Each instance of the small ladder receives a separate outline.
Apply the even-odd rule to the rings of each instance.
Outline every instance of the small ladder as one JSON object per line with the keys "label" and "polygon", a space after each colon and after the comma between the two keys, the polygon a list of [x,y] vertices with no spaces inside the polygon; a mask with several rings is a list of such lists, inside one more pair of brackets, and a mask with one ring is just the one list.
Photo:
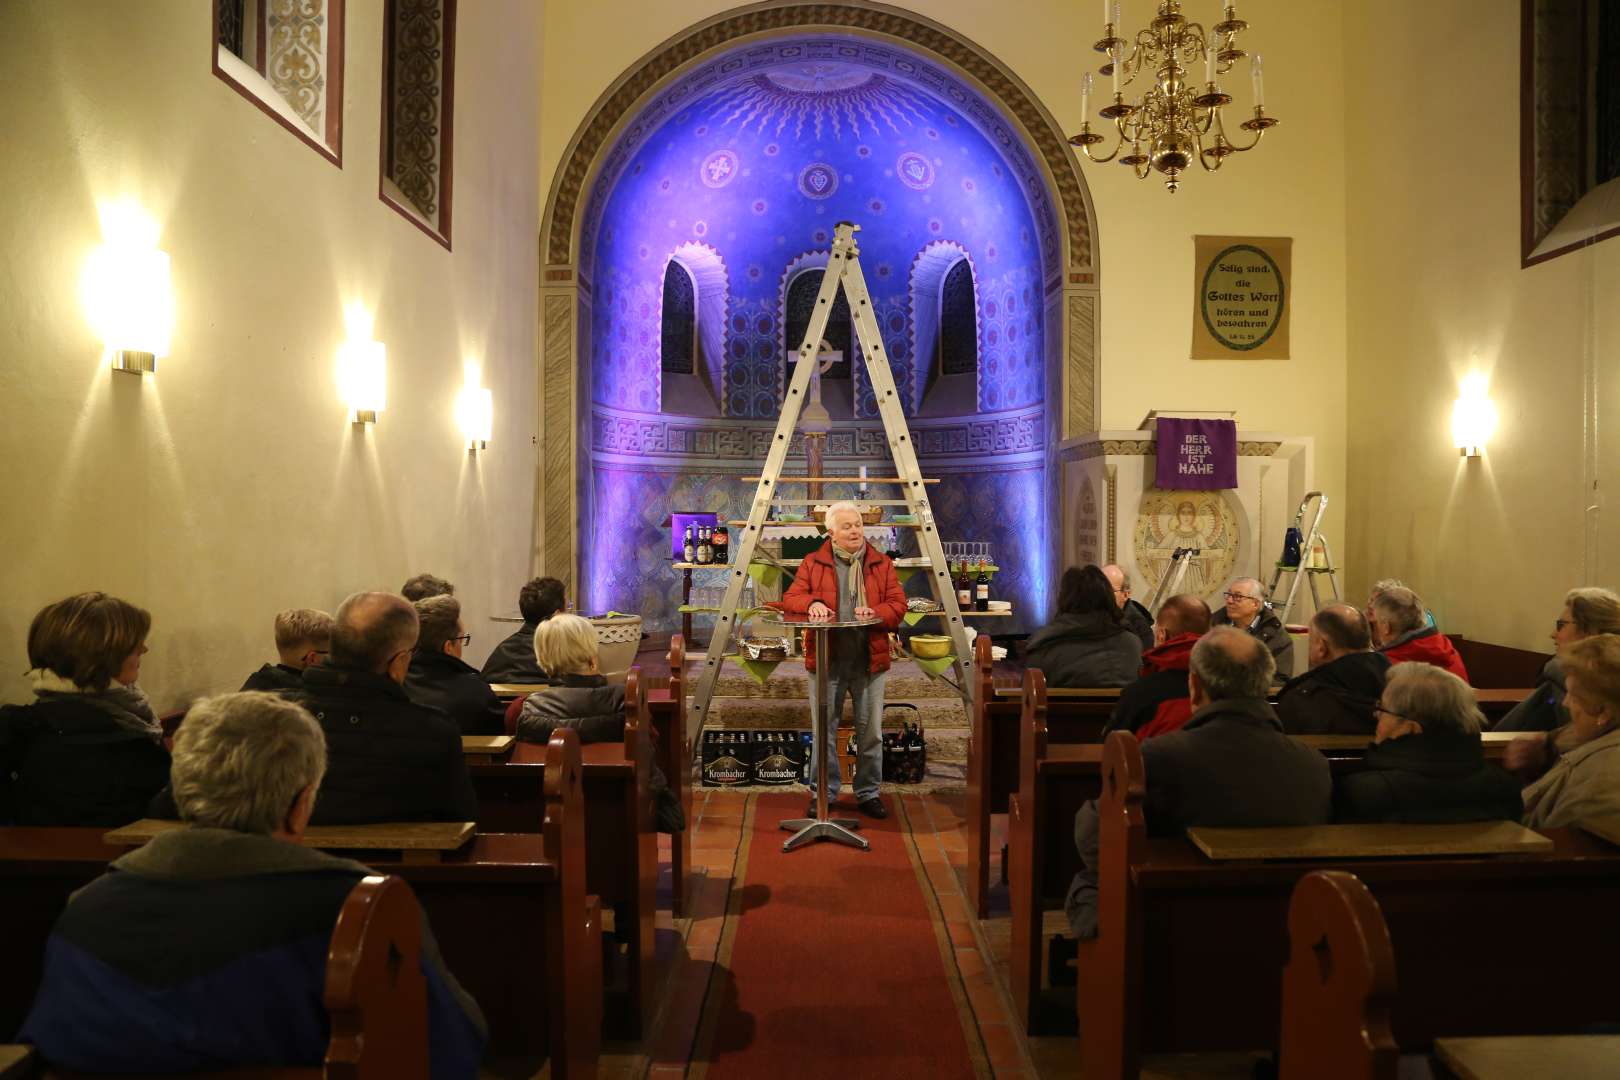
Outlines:
{"label": "small ladder", "polygon": [[[1332,602],[1341,602],[1341,595],[1336,571],[1326,539],[1321,533],[1321,525],[1328,503],[1328,497],[1321,491],[1310,491],[1302,498],[1288,536],[1301,536],[1301,541],[1296,560],[1290,561],[1287,539],[1282,557],[1276,562],[1268,594],[1281,621],[1286,625],[1299,597],[1299,589],[1302,579],[1308,582],[1313,604],[1313,611],[1320,611],[1323,605],[1318,590],[1317,577],[1327,575],[1332,594]],[[1275,599],[1283,574],[1293,574],[1285,603],[1277,611]],[[1317,502],[1308,533],[1301,532],[1301,526],[1313,500]],[[1314,552],[1319,545],[1322,553],[1322,566],[1311,566]]]}
{"label": "small ladder", "polygon": [[1173,551],[1170,563],[1150,597],[1147,607],[1151,614],[1156,616],[1166,600],[1178,594],[1191,564],[1192,558],[1201,555],[1201,548],[1177,548]]}
{"label": "small ladder", "polygon": [[811,506],[807,497],[781,497],[779,486],[858,478],[796,477],[782,475],[789,448],[806,402],[818,343],[822,340],[839,289],[844,291],[861,348],[860,352],[883,423],[896,474],[893,478],[868,478],[865,483],[899,486],[903,498],[865,501],[888,506],[906,505],[914,523],[920,552],[927,561],[927,577],[952,642],[955,680],[944,680],[962,696],[971,725],[969,664],[971,659],[957,595],[948,576],[946,559],[915,451],[858,257],[855,223],[841,222],[836,226],[828,264],[796,363],[746,522],[740,522],[740,537],[728,569],[726,586],[687,718],[690,745],[698,749],[720,672],[737,627],[736,618],[744,584],[772,506]]}

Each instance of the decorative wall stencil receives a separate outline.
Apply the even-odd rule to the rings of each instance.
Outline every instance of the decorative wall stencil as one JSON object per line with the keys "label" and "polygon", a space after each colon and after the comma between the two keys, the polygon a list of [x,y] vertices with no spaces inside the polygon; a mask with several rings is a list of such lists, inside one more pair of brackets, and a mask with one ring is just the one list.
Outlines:
{"label": "decorative wall stencil", "polygon": [[925,190],[933,185],[935,174],[934,166],[924,155],[914,152],[908,152],[901,155],[895,165],[896,174],[907,187],[917,191]]}
{"label": "decorative wall stencil", "polygon": [[738,154],[730,150],[719,150],[709,156],[701,165],[701,178],[706,187],[717,189],[724,187],[735,178],[740,169]]}
{"label": "decorative wall stencil", "polygon": [[831,197],[838,189],[838,175],[836,169],[825,163],[818,162],[808,165],[799,173],[798,184],[800,193],[811,199],[820,200]]}
{"label": "decorative wall stencil", "polygon": [[269,0],[267,8],[268,50],[266,77],[297,115],[315,132],[324,132],[326,45],[326,0]]}
{"label": "decorative wall stencil", "polygon": [[1143,491],[1134,534],[1135,564],[1146,579],[1140,591],[1150,594],[1167,572],[1175,549],[1182,548],[1198,549],[1199,554],[1192,556],[1182,590],[1206,598],[1224,585],[1233,572],[1239,549],[1238,512],[1223,491],[1168,491],[1151,486]]}
{"label": "decorative wall stencil", "polygon": [[390,39],[387,149],[388,176],[423,217],[439,228],[444,124],[447,26],[445,4],[450,0],[390,0]]}
{"label": "decorative wall stencil", "polygon": [[846,63],[807,63],[755,75],[711,99],[708,115],[719,119],[720,126],[755,127],[757,131],[789,134],[793,139],[830,137],[840,141],[846,132],[856,139],[876,130],[880,122],[894,133],[924,117],[929,99],[904,84],[881,75],[850,68]]}

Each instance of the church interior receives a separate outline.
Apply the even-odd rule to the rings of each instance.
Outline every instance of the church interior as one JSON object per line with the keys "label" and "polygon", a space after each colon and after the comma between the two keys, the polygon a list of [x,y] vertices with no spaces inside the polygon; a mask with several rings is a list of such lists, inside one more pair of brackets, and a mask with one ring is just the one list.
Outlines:
{"label": "church interior", "polygon": [[[0,8],[0,79],[15,106],[6,125],[0,531],[0,890],[26,898],[25,964],[0,982],[0,1077],[370,1063],[375,1075],[1204,1077],[1613,1075],[1620,1053],[1608,944],[1543,938],[1620,898],[1620,536],[1605,485],[1619,480],[1620,228],[1620,6],[1608,0],[1009,0],[686,0],[7,0]],[[328,903],[315,955],[314,1058],[262,1027],[173,1060],[110,1013],[77,1017],[88,986],[137,997],[135,961],[72,920],[111,862],[140,878],[171,824],[225,820],[187,777],[239,706],[324,735],[325,763],[259,833],[338,853],[396,884]],[[376,693],[414,704],[427,641],[493,717],[449,753],[467,811],[331,817],[356,780],[336,763],[372,721],[353,684],[315,689],[298,673],[365,653]],[[1509,794],[1504,813],[1348,811],[1357,782],[1441,731]],[[75,773],[107,743],[50,718],[111,694],[114,739],[146,738],[170,813],[42,817],[71,801],[41,762],[108,798],[136,766]],[[395,928],[386,948],[422,959],[413,992],[380,960],[337,1005],[338,940],[364,898],[372,922],[420,907],[437,945]],[[1216,734],[1232,699],[1297,762],[1275,783]],[[91,609],[141,624],[101,669],[51,659],[50,626],[92,652]],[[608,695],[608,734],[540,699],[566,681]],[[1185,708],[1126,723],[1131,695],[1171,667]],[[294,682],[271,703],[233,691],[278,651]],[[1174,482],[1170,444],[1215,439],[1213,474]],[[1310,774],[1316,817],[1245,806]],[[1364,695],[1316,692],[1347,653],[1377,673]],[[812,739],[812,710],[849,692],[851,733]],[[471,1059],[445,1025],[465,989],[482,1034]],[[1357,727],[1310,726],[1325,697],[1353,701]],[[1233,754],[1205,812],[1188,774]],[[781,818],[826,838],[855,811],[843,836],[784,850]],[[171,1014],[196,1002],[172,986],[143,1005]],[[489,674],[513,641],[525,676]],[[1116,678],[1097,634],[1124,635]],[[1107,631],[1082,630],[1100,588]],[[405,618],[416,646],[378,637]]]}

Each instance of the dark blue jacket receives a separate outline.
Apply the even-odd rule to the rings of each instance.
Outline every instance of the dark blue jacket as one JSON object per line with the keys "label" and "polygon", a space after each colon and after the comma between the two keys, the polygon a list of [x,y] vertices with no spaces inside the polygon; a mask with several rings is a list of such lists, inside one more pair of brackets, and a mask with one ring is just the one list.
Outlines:
{"label": "dark blue jacket", "polygon": [[[113,863],[110,872],[76,893],[56,923],[46,948],[43,980],[18,1040],[35,1044],[50,1065],[87,1072],[182,1072],[246,1066],[319,1066],[331,1034],[323,998],[327,952],[337,915],[367,867],[271,838],[219,829],[185,828],[166,833]],[[434,1078],[476,1077],[486,1035],[480,1010],[446,971],[424,919],[422,965],[427,987],[430,1058]]]}

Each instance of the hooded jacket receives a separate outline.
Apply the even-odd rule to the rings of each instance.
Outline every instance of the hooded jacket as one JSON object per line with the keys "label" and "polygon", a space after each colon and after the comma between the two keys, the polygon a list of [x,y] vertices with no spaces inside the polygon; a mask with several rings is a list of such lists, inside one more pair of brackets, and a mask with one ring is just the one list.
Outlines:
{"label": "hooded jacket", "polygon": [[170,756],[159,738],[120,724],[109,712],[93,703],[94,693],[43,696],[33,704],[0,707],[0,821],[18,825],[121,827],[145,816],[147,802],[168,783]]}
{"label": "hooded jacket", "polygon": [[1387,656],[1391,664],[1414,661],[1427,663],[1448,671],[1468,683],[1469,677],[1465,666],[1453,643],[1433,626],[1407,632],[1388,645],[1382,646],[1377,650]]}
{"label": "hooded jacket", "polygon": [[407,695],[417,703],[442,710],[464,735],[499,735],[505,732],[504,707],[481,674],[458,657],[446,653],[417,650],[413,654],[405,685]]}
{"label": "hooded jacket", "polygon": [[[1294,642],[1279,618],[1270,607],[1264,607],[1261,611],[1256,621],[1244,629],[1261,640],[1272,654],[1276,667],[1276,681],[1284,682],[1292,676],[1294,668]],[[1211,626],[1234,625],[1225,608],[1220,606],[1212,613]]]}
{"label": "hooded jacket", "polygon": [[533,648],[533,637],[538,624],[525,621],[519,629],[500,642],[485,661],[481,673],[486,682],[523,684],[545,682],[547,677],[535,658]]}
{"label": "hooded jacket", "polygon": [[[327,956],[333,927],[352,887],[371,870],[360,864],[266,836],[190,826],[167,832],[112,863],[109,872],[73,895],[55,925],[46,947],[43,979],[20,1036],[57,1067],[86,1072],[180,1073],[240,1066],[319,1066],[326,1052],[331,1027],[323,1001]],[[424,915],[420,962],[426,983],[428,1043],[433,1078],[476,1078],[486,1035],[483,1014],[444,968]]]}
{"label": "hooded jacket", "polygon": [[1140,674],[1137,680],[1124,688],[1107,730],[1127,730],[1144,739],[1183,727],[1191,713],[1187,676],[1191,652],[1201,635],[1189,633],[1175,636],[1143,654]]}
{"label": "hooded jacket", "polygon": [[1545,664],[1538,683],[1528,697],[1515,706],[1494,725],[1493,730],[1511,732],[1552,731],[1570,722],[1569,712],[1564,704],[1565,688],[1564,674],[1559,660],[1555,656]]}
{"label": "hooded jacket", "polygon": [[1288,681],[1282,690],[1276,707],[1285,731],[1291,734],[1372,734],[1377,727],[1373,710],[1380,698],[1390,664],[1387,656],[1373,652],[1352,652],[1310,670]]}
{"label": "hooded jacket", "polygon": [[281,693],[302,690],[302,669],[279,663],[271,664],[266,662],[261,668],[249,675],[240,688],[241,691],[259,691]]}
{"label": "hooded jacket", "polygon": [[[884,671],[890,667],[889,633],[898,628],[906,612],[907,598],[899,583],[892,560],[868,542],[863,550],[862,567],[867,604],[881,622],[868,630],[869,675]],[[831,538],[804,558],[782,600],[782,610],[794,614],[806,614],[813,602],[819,601],[835,612],[838,608],[838,585]],[[806,634],[804,665],[809,673],[816,670],[815,640],[818,635]]]}
{"label": "hooded jacket", "polygon": [[1095,687],[1123,687],[1132,681],[1141,663],[1142,649],[1140,639],[1119,619],[1111,618],[1109,613],[1095,611],[1075,614],[1062,614],[1030,636],[1026,648],[1026,665],[1044,671],[1049,686],[1078,688]]}
{"label": "hooded jacket", "polygon": [[1367,749],[1360,770],[1339,777],[1334,790],[1335,821],[1433,824],[1487,820],[1518,820],[1524,811],[1518,783],[1500,767],[1484,760],[1481,740],[1477,734],[1413,734],[1381,742]]}

